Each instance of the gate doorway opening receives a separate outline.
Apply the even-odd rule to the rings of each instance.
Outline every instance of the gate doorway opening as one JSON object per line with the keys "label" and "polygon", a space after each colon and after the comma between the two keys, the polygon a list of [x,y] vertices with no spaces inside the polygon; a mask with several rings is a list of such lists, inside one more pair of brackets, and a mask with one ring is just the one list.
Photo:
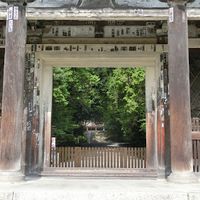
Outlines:
{"label": "gate doorway opening", "polygon": [[53,68],[53,75],[52,127],[52,134],[50,167],[69,168],[146,168],[146,142],[145,95],[145,70],[141,68],[67,68]]}
{"label": "gate doorway opening", "polygon": [[[165,46],[159,45],[153,48],[152,45],[129,45],[124,52],[124,45],[98,44],[76,45],[60,45],[58,49],[58,45],[38,45],[35,55],[35,60],[37,60],[35,68],[36,69],[35,76],[38,81],[39,96],[36,97],[39,104],[40,122],[40,133],[38,140],[39,161],[38,165],[42,167],[42,175],[46,175],[61,172],[67,175],[77,174],[96,176],[102,175],[109,174],[113,176],[149,176],[156,176],[158,165],[158,159],[157,148],[159,148],[157,141],[159,136],[157,136],[157,121],[158,109],[157,90],[162,85],[160,81],[160,71],[165,62],[164,55]],[[76,167],[70,168],[63,167],[51,166],[51,160],[57,157],[51,156],[52,114],[53,77],[53,68],[56,67],[62,67],[69,66],[73,68],[83,68],[86,66],[91,69],[95,67],[102,68],[133,68],[137,66],[142,66],[145,71],[145,100],[146,128],[146,151],[144,151],[146,161],[142,169],[137,167],[135,168],[109,168],[83,167],[84,168]],[[89,167],[94,165],[94,160],[90,163]],[[73,147],[70,147],[69,151],[74,152]],[[98,173],[94,173],[93,169],[97,169]],[[65,52],[71,48],[74,51]],[[92,146],[89,152],[93,152]],[[80,150],[79,148],[77,155],[79,155]],[[79,164],[76,166],[81,166],[78,158]],[[120,90],[124,91],[125,87]],[[65,152],[61,155],[64,156]]]}

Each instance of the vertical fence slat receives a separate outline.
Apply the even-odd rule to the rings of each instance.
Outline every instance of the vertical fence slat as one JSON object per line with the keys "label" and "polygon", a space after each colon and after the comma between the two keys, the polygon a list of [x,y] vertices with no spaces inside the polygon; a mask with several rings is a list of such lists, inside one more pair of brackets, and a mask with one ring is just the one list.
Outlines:
{"label": "vertical fence slat", "polygon": [[57,157],[58,153],[58,146],[56,149],[56,153],[55,157],[56,157],[55,161],[56,161],[55,163],[55,167],[59,167],[57,165],[58,161],[57,163],[58,159]]}
{"label": "vertical fence slat", "polygon": [[67,150],[68,157],[66,158],[68,158],[67,162],[68,166],[69,169],[70,165],[70,155],[71,157],[70,151],[70,147],[68,147]]}
{"label": "vertical fence slat", "polygon": [[91,152],[89,146],[88,149],[88,167],[91,167]]}
{"label": "vertical fence slat", "polygon": [[100,161],[101,157],[100,152],[100,147],[98,147],[97,150],[97,156],[96,160],[97,158],[97,163],[96,167],[99,168],[100,168]]}
{"label": "vertical fence slat", "polygon": [[69,153],[69,168],[73,166],[71,166],[72,164],[72,158],[73,160],[72,155],[72,147],[69,147],[68,151]]}
{"label": "vertical fence slat", "polygon": [[141,150],[142,149],[138,148],[138,168],[142,167],[141,166]]}
{"label": "vertical fence slat", "polygon": [[197,171],[196,168],[196,140],[194,140],[193,143],[193,163],[194,171],[196,172]]}
{"label": "vertical fence slat", "polygon": [[127,151],[127,168],[130,168],[130,148],[128,146]]}
{"label": "vertical fence slat", "polygon": [[91,146],[90,150],[91,148],[91,166],[93,169],[93,163],[94,165],[93,158],[93,148]]}
{"label": "vertical fence slat", "polygon": [[137,168],[141,168],[142,164],[141,163],[141,156],[142,158],[141,153],[141,148],[138,148],[139,158],[139,167]]}
{"label": "vertical fence slat", "polygon": [[67,147],[64,147],[65,155],[64,153],[65,156],[64,157],[65,167],[67,167]]}
{"label": "vertical fence slat", "polygon": [[49,166],[54,167],[54,161],[55,149],[53,147],[51,150],[51,165]]}
{"label": "vertical fence slat", "polygon": [[60,167],[59,158],[60,151],[60,147],[58,147],[57,150],[57,162],[56,163],[57,167]]}
{"label": "vertical fence slat", "polygon": [[89,146],[88,150],[89,148],[89,167],[92,167],[92,150]]}
{"label": "vertical fence slat", "polygon": [[67,156],[66,155],[67,159],[67,166],[69,169],[70,165],[69,162],[70,164],[70,154],[69,147],[66,148]]}
{"label": "vertical fence slat", "polygon": [[113,147],[111,147],[110,150],[110,168],[113,168]]}
{"label": "vertical fence slat", "polygon": [[138,157],[139,159],[138,149],[137,147],[136,150],[136,168],[138,168],[139,164],[139,160]]}
{"label": "vertical fence slat", "polygon": [[106,157],[107,149],[106,147],[103,151],[103,147],[102,149],[103,155],[104,155],[103,164],[103,168],[104,168],[108,167],[106,166],[107,160],[107,155]]}
{"label": "vertical fence slat", "polygon": [[88,163],[87,159],[88,159],[87,147],[84,147],[84,167],[87,167],[87,163]]}
{"label": "vertical fence slat", "polygon": [[64,162],[63,164],[64,160],[64,157],[63,159],[64,154],[63,147],[61,147],[61,162],[60,160],[62,169],[64,166]]}
{"label": "vertical fence slat", "polygon": [[120,166],[120,153],[119,155],[120,149],[118,147],[116,150],[116,161],[117,163],[116,168],[119,168]]}
{"label": "vertical fence slat", "polygon": [[122,148],[119,148],[119,157],[120,163],[119,161],[120,167],[121,168],[123,168],[123,155]]}
{"label": "vertical fence slat", "polygon": [[136,147],[135,150],[135,168],[138,168],[138,152]]}
{"label": "vertical fence slat", "polygon": [[70,166],[68,167],[72,167],[73,161],[73,148],[71,147],[69,148],[70,156]]}
{"label": "vertical fence slat", "polygon": [[130,156],[129,154],[130,158],[129,157],[130,160],[130,168],[132,168],[132,148],[130,148]]}
{"label": "vertical fence slat", "polygon": [[146,148],[144,148],[144,168],[146,168]]}
{"label": "vertical fence slat", "polygon": [[98,167],[103,168],[103,157],[104,155],[103,154],[102,147],[100,147],[100,166]]}
{"label": "vertical fence slat", "polygon": [[63,162],[63,166],[65,169],[65,147],[63,147],[63,160],[62,158]]}
{"label": "vertical fence slat", "polygon": [[145,151],[144,150],[146,149],[142,148],[142,168],[144,168],[144,156],[145,158],[144,154],[145,156]]}
{"label": "vertical fence slat", "polygon": [[107,148],[107,168],[111,167],[110,166],[110,148]]}
{"label": "vertical fence slat", "polygon": [[83,158],[83,167],[87,167],[87,152],[86,154],[87,150],[84,146],[83,150],[83,154],[82,152]]}
{"label": "vertical fence slat", "polygon": [[136,164],[135,153],[135,148],[133,148],[133,168],[136,168]]}
{"label": "vertical fence slat", "polygon": [[113,151],[113,168],[116,168],[116,152],[117,148],[114,148]]}
{"label": "vertical fence slat", "polygon": [[143,168],[145,168],[145,148],[143,148]]}
{"label": "vertical fence slat", "polygon": [[98,147],[96,148],[94,148],[94,152],[95,162],[95,168],[99,167],[98,166]]}
{"label": "vertical fence slat", "polygon": [[198,162],[197,163],[198,167],[197,172],[200,172],[200,140],[198,140],[197,143],[197,147],[198,159],[197,158]]}

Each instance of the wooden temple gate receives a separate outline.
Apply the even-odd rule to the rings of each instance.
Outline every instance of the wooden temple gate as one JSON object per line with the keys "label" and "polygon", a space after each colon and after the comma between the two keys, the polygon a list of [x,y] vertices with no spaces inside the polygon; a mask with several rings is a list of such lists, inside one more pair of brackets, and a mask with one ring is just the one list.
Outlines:
{"label": "wooden temple gate", "polygon": [[[148,112],[150,113],[154,107],[152,101],[153,90],[156,90],[156,81],[151,81],[158,79],[158,83],[163,82],[155,75],[160,73],[160,67],[166,61],[165,57],[166,45],[119,44],[75,44],[71,45],[67,44],[41,44],[39,45],[27,45],[27,58],[33,58],[36,60],[34,69],[30,70],[34,73],[35,80],[42,80],[38,83],[30,83],[30,85],[35,85],[35,91],[39,90],[39,93],[33,92],[33,97],[34,101],[40,108],[40,113],[39,117],[42,119],[44,117],[43,121],[40,121],[40,129],[44,131],[44,170],[46,175],[48,170],[52,175],[52,168],[74,168],[80,168],[118,169],[150,169],[156,171],[156,140],[155,132],[154,130],[155,122],[151,121],[148,122],[147,131],[147,135],[148,139],[147,144],[147,151],[142,148],[77,148],[58,148],[51,150],[50,146],[51,130],[51,109],[52,87],[50,90],[49,85],[52,85],[52,67],[55,66],[65,66],[64,65],[77,67],[81,66],[93,67],[95,65],[104,67],[109,66],[115,66],[117,67],[125,65],[127,67],[139,66],[140,65],[144,66],[146,73],[146,102]],[[31,167],[39,164],[32,162]],[[135,57],[132,56],[134,48]],[[39,138],[38,134],[33,136]],[[125,55],[124,52],[125,48],[127,49]],[[37,147],[41,153],[40,147],[37,146]],[[75,58],[79,56],[79,61]],[[40,99],[42,99],[42,104],[40,104]],[[153,66],[156,61],[157,65]],[[146,175],[150,172],[147,170]],[[145,55],[147,51],[149,55]],[[158,103],[155,100],[155,105]],[[152,153],[154,158],[152,160]],[[40,105],[46,105],[43,107]],[[39,96],[38,94],[43,94]]]}
{"label": "wooden temple gate", "polygon": [[[193,136],[192,134],[189,86],[188,37],[188,28],[186,8],[187,0],[170,0],[168,27],[168,44],[145,44],[141,42],[136,44],[137,38],[130,43],[125,40],[119,40],[114,44],[112,39],[115,35],[115,29],[111,29],[110,41],[105,38],[97,40],[102,34],[102,30],[98,26],[99,21],[92,27],[88,27],[88,35],[94,28],[96,35],[87,43],[82,39],[74,42],[74,38],[68,40],[67,44],[45,44],[45,39],[32,45],[26,45],[27,27],[24,1],[6,1],[10,3],[7,8],[8,12],[5,37],[6,41],[5,50],[4,78],[2,108],[2,117],[0,137],[0,176],[21,179],[25,173],[30,174],[40,174],[54,167],[83,168],[123,168],[146,168],[142,175],[149,173],[149,170],[154,170],[160,178],[168,175],[168,180],[175,182],[184,181],[195,182],[196,178],[192,172],[199,172],[199,151],[200,147],[199,128],[195,129],[197,120],[193,120]],[[57,148],[51,151],[51,108],[52,88],[48,87],[52,85],[52,67],[56,65],[61,66],[65,64],[69,66],[87,66],[92,67],[94,63],[101,67],[115,61],[117,67],[124,65],[128,67],[141,65],[145,67],[146,73],[146,119],[147,123],[146,134],[146,149],[124,148],[119,149],[111,148]],[[139,35],[147,32],[151,33],[155,29],[150,27],[134,32]],[[51,32],[59,37],[59,27],[55,27]],[[62,30],[62,35],[71,35],[71,29],[67,32]],[[124,31],[116,31],[117,38],[121,33],[123,39]],[[129,26],[125,32],[130,35]],[[21,125],[26,123],[26,131]],[[25,103],[23,96],[26,90]],[[48,27],[43,32],[49,31]],[[54,41],[51,37],[49,41]],[[104,19],[112,19],[108,17]]]}

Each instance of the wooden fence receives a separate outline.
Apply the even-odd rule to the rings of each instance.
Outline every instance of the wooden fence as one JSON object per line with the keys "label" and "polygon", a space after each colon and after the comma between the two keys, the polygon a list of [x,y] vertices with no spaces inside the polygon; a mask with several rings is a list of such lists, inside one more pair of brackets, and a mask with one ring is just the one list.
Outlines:
{"label": "wooden fence", "polygon": [[200,173],[200,119],[198,118],[193,118],[192,121],[192,141],[193,157],[193,171],[199,173]]}
{"label": "wooden fence", "polygon": [[195,132],[200,132],[200,118],[192,118],[192,131]]}
{"label": "wooden fence", "polygon": [[200,118],[192,118],[192,142],[193,158],[193,171],[199,173],[200,173]]}
{"label": "wooden fence", "polygon": [[194,172],[198,172],[199,174],[200,170],[200,140],[193,140],[192,147],[193,145],[193,170]]}
{"label": "wooden fence", "polygon": [[51,154],[51,161],[50,166],[52,167],[69,168],[74,168],[78,167],[83,168],[146,168],[146,149],[144,148],[128,148],[122,147],[124,148],[116,147],[57,147],[56,149],[52,149]]}

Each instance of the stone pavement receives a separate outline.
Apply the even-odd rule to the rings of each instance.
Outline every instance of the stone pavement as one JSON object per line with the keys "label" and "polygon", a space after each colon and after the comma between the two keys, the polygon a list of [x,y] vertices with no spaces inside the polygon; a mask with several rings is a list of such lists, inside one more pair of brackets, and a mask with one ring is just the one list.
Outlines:
{"label": "stone pavement", "polygon": [[200,200],[200,183],[196,184],[179,184],[169,183],[164,180],[137,180],[114,178],[107,179],[103,179],[69,178],[54,178],[47,177],[43,178],[35,178],[29,179],[25,181],[16,183],[0,183],[0,200],[169,200]]}

